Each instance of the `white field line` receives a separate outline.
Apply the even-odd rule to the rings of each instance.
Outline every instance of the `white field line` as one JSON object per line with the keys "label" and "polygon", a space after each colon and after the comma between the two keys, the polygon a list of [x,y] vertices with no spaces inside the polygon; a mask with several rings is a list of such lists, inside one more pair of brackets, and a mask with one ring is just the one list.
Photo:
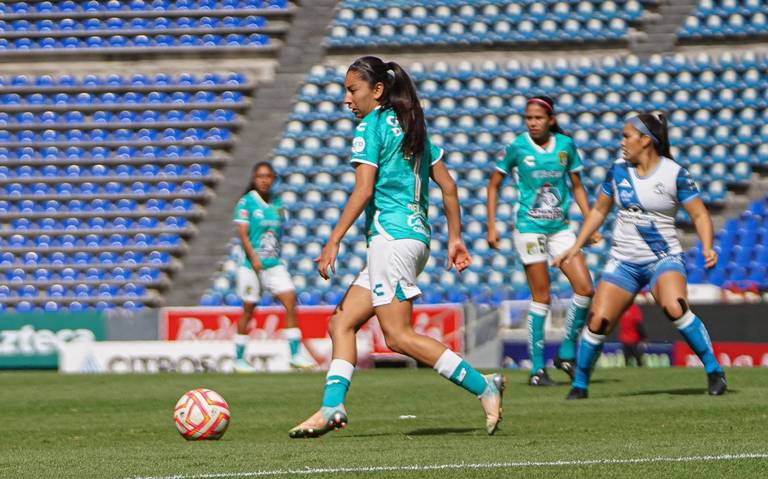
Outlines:
{"label": "white field line", "polygon": [[169,476],[139,476],[131,479],[216,479],[265,477],[287,475],[307,475],[330,474],[359,473],[440,471],[447,470],[512,469],[518,468],[605,465],[638,464],[733,461],[749,459],[768,459],[768,453],[745,453],[741,454],[707,455],[701,456],[662,457],[579,460],[537,461],[486,463],[467,463],[420,465],[369,466],[326,468],[284,469],[263,470],[248,472],[209,473],[188,475],[184,474]]}

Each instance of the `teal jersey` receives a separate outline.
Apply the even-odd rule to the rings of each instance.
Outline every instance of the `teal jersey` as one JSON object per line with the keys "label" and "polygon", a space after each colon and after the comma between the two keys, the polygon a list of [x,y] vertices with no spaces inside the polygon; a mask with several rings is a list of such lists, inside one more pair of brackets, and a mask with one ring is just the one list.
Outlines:
{"label": "teal jersey", "polygon": [[435,146],[427,139],[423,153],[420,158],[405,158],[401,147],[404,134],[393,109],[383,109],[379,107],[364,117],[356,129],[352,145],[351,162],[370,165],[377,168],[373,197],[366,207],[366,232],[368,243],[376,235],[380,234],[389,239],[416,239],[429,245],[431,237],[430,226],[428,220],[428,188],[430,176],[430,167],[442,159],[443,150]]}
{"label": "teal jersey", "polygon": [[504,156],[497,161],[496,168],[505,175],[510,175],[515,169],[519,194],[519,200],[517,205],[516,226],[517,230],[523,233],[552,234],[568,228],[568,219],[567,214],[570,201],[570,189],[567,181],[568,173],[581,171],[584,167],[571,137],[557,133],[553,134],[546,148],[539,146],[526,133],[517,137],[504,151]]}
{"label": "teal jersey", "polygon": [[[276,198],[272,203],[267,203],[254,189],[240,198],[235,208],[233,220],[237,223],[243,223],[248,224],[248,236],[252,246],[260,260],[263,269],[271,268],[280,264],[280,245],[284,215],[280,200]],[[244,252],[243,257],[243,266],[251,268],[252,264]]]}

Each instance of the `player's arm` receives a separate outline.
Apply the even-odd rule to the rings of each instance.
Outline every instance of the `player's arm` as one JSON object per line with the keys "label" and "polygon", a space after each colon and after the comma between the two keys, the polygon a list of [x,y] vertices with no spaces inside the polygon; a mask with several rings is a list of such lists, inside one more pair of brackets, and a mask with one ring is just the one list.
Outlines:
{"label": "player's arm", "polygon": [[554,259],[554,266],[559,267],[561,263],[566,262],[573,257],[577,255],[588,240],[598,229],[602,225],[610,210],[613,202],[613,198],[601,190],[593,207],[589,212],[580,230],[575,243],[566,253]]}
{"label": "player's arm", "polygon": [[261,262],[253,247],[249,237],[249,224],[245,222],[237,222],[238,235],[243,249],[254,270],[257,271],[261,270]]}
{"label": "player's arm", "polygon": [[504,174],[497,170],[491,174],[487,188],[487,241],[490,247],[497,250],[499,240],[498,233],[496,229],[496,214],[498,202],[498,193],[500,186],[504,179]]}
{"label": "player's arm", "polygon": [[705,268],[711,268],[716,265],[718,257],[717,253],[713,248],[713,244],[714,238],[711,218],[702,200],[697,196],[682,204],[693,223],[702,244],[701,252],[705,259]]}
{"label": "player's arm", "polygon": [[319,257],[315,259],[319,273],[324,279],[328,279],[328,267],[335,273],[335,261],[342,238],[362,212],[373,195],[377,167],[364,163],[355,163],[355,185],[353,191],[350,195],[339,219]]}
{"label": "player's arm", "polygon": [[430,167],[430,177],[437,183],[441,190],[443,199],[443,204],[448,226],[448,261],[447,268],[450,269],[453,265],[460,272],[470,266],[471,259],[465,246],[461,238],[461,227],[460,210],[458,198],[458,193],[455,181],[450,174],[443,161],[438,161]]}
{"label": "player's arm", "polygon": [[580,171],[574,171],[569,173],[569,177],[571,182],[571,187],[574,200],[578,206],[584,218],[586,218],[590,210],[588,197],[582,181]]}

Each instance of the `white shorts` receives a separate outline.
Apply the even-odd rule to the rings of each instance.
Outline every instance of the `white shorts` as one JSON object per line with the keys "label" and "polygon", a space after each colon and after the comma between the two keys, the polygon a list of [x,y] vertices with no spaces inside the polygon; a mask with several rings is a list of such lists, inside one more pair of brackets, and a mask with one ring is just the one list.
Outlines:
{"label": "white shorts", "polygon": [[367,251],[367,264],[359,274],[353,284],[370,290],[374,307],[392,303],[394,296],[402,301],[419,296],[421,292],[416,283],[417,276],[423,271],[429,257],[429,250],[426,244],[418,240],[410,239],[389,240],[378,234],[372,239]]}
{"label": "white shorts", "polygon": [[513,238],[516,250],[523,264],[526,265],[545,262],[556,257],[565,252],[575,244],[576,237],[572,231],[568,230],[564,230],[550,235],[533,233],[522,233],[516,230],[513,233]]}
{"label": "white shorts", "polygon": [[238,295],[243,302],[248,303],[257,303],[261,298],[262,288],[273,295],[295,290],[290,274],[284,265],[281,264],[258,272],[249,267],[241,266],[237,272],[236,290]]}

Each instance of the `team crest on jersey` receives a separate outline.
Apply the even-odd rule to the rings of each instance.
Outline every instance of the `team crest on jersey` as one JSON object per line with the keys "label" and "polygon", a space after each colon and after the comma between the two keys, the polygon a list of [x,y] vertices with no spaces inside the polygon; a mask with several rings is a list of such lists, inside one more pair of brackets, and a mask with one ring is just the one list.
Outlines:
{"label": "team crest on jersey", "polygon": [[659,182],[654,185],[654,187],[653,191],[658,195],[662,195],[662,196],[666,194],[665,185],[661,182]]}
{"label": "team crest on jersey", "polygon": [[561,165],[561,166],[565,167],[567,164],[568,160],[568,156],[567,152],[561,150],[558,154],[559,161]]}
{"label": "team crest on jersey", "polygon": [[352,152],[355,153],[360,153],[364,151],[366,144],[365,139],[361,137],[356,137],[353,139],[352,148]]}

